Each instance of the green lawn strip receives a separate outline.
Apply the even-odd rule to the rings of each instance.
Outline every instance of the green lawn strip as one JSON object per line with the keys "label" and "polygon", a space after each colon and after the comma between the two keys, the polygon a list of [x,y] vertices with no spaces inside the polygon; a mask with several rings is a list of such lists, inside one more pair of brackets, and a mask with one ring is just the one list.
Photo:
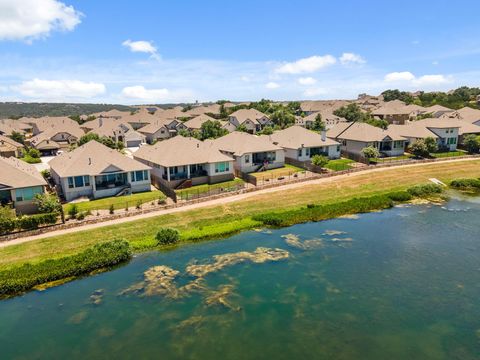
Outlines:
{"label": "green lawn strip", "polygon": [[226,191],[233,190],[237,187],[245,183],[241,178],[235,178],[234,180],[213,184],[207,184],[197,185],[186,189],[176,190],[177,195],[182,198],[186,198],[192,194],[203,194],[220,188]]}
{"label": "green lawn strip", "polygon": [[330,160],[325,166],[325,168],[335,171],[339,171],[351,169],[353,167],[350,164],[354,163],[354,161],[350,159],[342,158],[340,159]]}
{"label": "green lawn strip", "polygon": [[427,183],[429,178],[435,177],[446,183],[456,178],[480,177],[480,160],[452,163],[435,163],[407,168],[395,168],[376,173],[359,174],[352,177],[335,179],[335,181],[316,184],[265,194],[259,194],[254,197],[226,204],[206,207],[129,222],[47,238],[0,248],[0,269],[28,262],[34,263],[42,260],[75,254],[97,243],[119,238],[127,240],[135,251],[141,251],[152,248],[157,244],[154,240],[157,231],[162,227],[170,227],[179,230],[182,235],[181,241],[190,241],[205,235],[219,227],[218,234],[256,225],[250,222],[252,217],[262,213],[283,210],[297,210],[309,204],[320,204],[324,205],[346,201],[353,198],[381,195],[395,191],[400,191],[419,183]]}
{"label": "green lawn strip", "polygon": [[[115,210],[124,209],[128,206],[129,209],[134,209],[139,202],[142,204],[153,201],[157,203],[159,199],[165,200],[166,196],[159,190],[152,191],[132,194],[130,195],[125,195],[116,197],[112,197],[94,200],[76,203],[78,208],[79,212],[85,211],[104,210],[109,209],[112,204],[113,204]],[[64,204],[64,210],[67,211],[72,204]]]}
{"label": "green lawn strip", "polygon": [[293,175],[294,173],[306,171],[303,169],[289,164],[285,164],[285,166],[280,168],[273,169],[259,172],[251,173],[249,174],[257,178],[275,178],[277,177]]}
{"label": "green lawn strip", "polygon": [[431,153],[430,155],[435,158],[453,157],[464,156],[469,154],[465,151],[459,150],[455,151],[445,152],[434,153]]}

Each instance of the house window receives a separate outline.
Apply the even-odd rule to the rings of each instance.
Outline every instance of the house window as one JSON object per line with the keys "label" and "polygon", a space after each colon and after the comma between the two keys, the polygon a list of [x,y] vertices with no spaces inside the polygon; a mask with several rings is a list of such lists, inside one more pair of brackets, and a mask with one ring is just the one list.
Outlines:
{"label": "house window", "polygon": [[248,154],[246,155],[245,156],[245,163],[250,163],[250,155]]}
{"label": "house window", "polygon": [[402,143],[404,142],[400,141],[394,141],[394,148],[401,148],[403,144]]}
{"label": "house window", "polygon": [[298,157],[301,157],[302,155],[302,149],[298,149]]}
{"label": "house window", "polygon": [[131,172],[131,181],[134,182],[144,181],[148,180],[148,171],[146,170],[141,170],[139,171]]}
{"label": "house window", "polygon": [[15,191],[16,197],[16,201],[26,201],[33,200],[36,194],[40,194],[44,191],[43,190],[41,186],[37,186],[39,187],[33,187],[17,189]]}
{"label": "house window", "polygon": [[79,187],[84,187],[84,177],[82,176],[78,176],[74,177],[74,183],[76,188]]}
{"label": "house window", "polygon": [[219,163],[215,163],[215,173],[226,172],[230,171],[229,170],[229,163],[227,162],[221,162]]}
{"label": "house window", "polygon": [[447,144],[450,145],[452,145],[457,143],[457,139],[455,138],[448,138],[447,140]]}
{"label": "house window", "polygon": [[90,186],[90,177],[88,176],[84,176],[84,186]]}
{"label": "house window", "polygon": [[310,157],[310,148],[306,148],[306,156],[309,157]]}
{"label": "house window", "polygon": [[68,177],[68,187],[71,188],[69,189],[74,188],[74,184],[73,177]]}
{"label": "house window", "polygon": [[342,144],[343,146],[347,146],[347,140],[342,140]]}
{"label": "house window", "polygon": [[340,152],[340,145],[337,145],[337,152]]}

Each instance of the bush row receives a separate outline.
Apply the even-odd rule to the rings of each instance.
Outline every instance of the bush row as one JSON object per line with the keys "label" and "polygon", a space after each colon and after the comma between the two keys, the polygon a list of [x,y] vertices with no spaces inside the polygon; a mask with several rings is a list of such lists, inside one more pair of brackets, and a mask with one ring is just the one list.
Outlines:
{"label": "bush row", "polygon": [[0,234],[7,234],[12,232],[15,230],[32,230],[37,228],[43,225],[55,224],[57,221],[58,213],[48,213],[44,214],[39,214],[28,216],[24,216],[16,218],[0,218]]}
{"label": "bush row", "polygon": [[129,244],[123,240],[114,240],[109,242],[98,244],[78,254],[64,257],[57,259],[47,260],[34,264],[28,264],[6,270],[0,271],[0,297],[4,297],[21,293],[29,290],[35,286],[53,281],[87,274],[94,270],[113,266],[128,260],[131,256]]}
{"label": "bush row", "polygon": [[348,214],[353,214],[386,209],[392,207],[395,202],[407,202],[411,200],[415,197],[423,197],[441,193],[443,190],[441,186],[434,184],[425,184],[411,187],[405,191],[399,191],[388,193],[384,195],[377,195],[369,197],[355,198],[342,202],[324,205],[310,204],[303,208],[280,212],[273,212],[261,214],[253,216],[253,220],[258,221],[266,225],[280,227],[284,227],[311,221],[320,221]]}
{"label": "bush row", "polygon": [[457,179],[453,180],[450,184],[451,187],[460,190],[480,190],[480,179],[472,178],[463,178],[461,179]]}

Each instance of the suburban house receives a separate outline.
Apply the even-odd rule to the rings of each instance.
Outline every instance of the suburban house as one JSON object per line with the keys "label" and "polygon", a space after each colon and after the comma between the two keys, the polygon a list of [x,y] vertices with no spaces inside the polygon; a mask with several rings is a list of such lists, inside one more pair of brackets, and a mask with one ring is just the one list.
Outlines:
{"label": "suburban house", "polygon": [[4,206],[11,206],[16,210],[17,214],[28,214],[36,212],[37,208],[33,201],[36,194],[41,194],[45,192],[46,182],[34,166],[23,161],[12,157],[8,158],[0,157],[0,204]]}
{"label": "suburban house", "polygon": [[349,104],[351,102],[344,100],[318,100],[316,101],[307,101],[301,102],[300,107],[301,111],[306,115],[310,115],[314,113],[321,112],[332,112],[337,109],[341,107]]}
{"label": "suburban house", "polygon": [[322,155],[331,159],[340,158],[340,143],[334,140],[327,138],[325,131],[320,134],[299,126],[292,126],[283,130],[274,132],[272,135],[265,135],[272,143],[281,147],[285,150],[285,157],[291,159],[302,161],[310,161],[313,156],[318,155]]}
{"label": "suburban house", "polygon": [[137,147],[144,143],[145,143],[145,136],[142,134],[134,130],[132,126],[128,123],[122,120],[108,119],[99,118],[93,121],[98,121],[98,126],[95,128],[89,131],[89,133],[94,133],[101,137],[107,137],[113,140],[113,141],[123,143],[127,147]]}
{"label": "suburban house", "polygon": [[8,137],[3,135],[0,135],[0,156],[7,157],[19,157],[23,154],[22,153],[24,146]]}
{"label": "suburban house", "polygon": [[79,139],[84,135],[84,131],[79,127],[77,123],[74,125],[70,123],[60,123],[60,124],[50,127],[45,128],[42,132],[34,136],[27,141],[30,145],[38,150],[44,155],[55,154],[62,149],[68,149],[72,144],[76,144]]}
{"label": "suburban house", "polygon": [[388,127],[390,130],[398,135],[407,139],[409,145],[414,144],[417,140],[429,137],[436,139],[439,149],[451,151],[455,151],[458,143],[459,131],[461,125],[457,122],[453,122],[448,119],[430,118],[412,122],[407,124]]}
{"label": "suburban house", "polygon": [[188,130],[192,132],[193,131],[202,129],[201,128],[202,124],[208,121],[213,121],[211,122],[219,121],[222,125],[222,126],[226,128],[227,126],[225,125],[227,125],[225,121],[216,120],[216,119],[204,114],[194,117],[194,118],[183,123]]}
{"label": "suburban house", "polygon": [[232,131],[243,125],[251,135],[262,130],[265,126],[272,125],[271,120],[263,113],[257,110],[253,109],[241,109],[236,111],[229,116],[229,131]]}
{"label": "suburban house", "polygon": [[134,153],[134,159],[151,167],[152,181],[155,185],[161,188],[164,185],[172,189],[208,183],[209,184],[232,180],[234,176],[233,158],[222,153],[214,145],[212,141],[207,141],[203,142],[191,137],[178,136],[173,138],[162,141],[150,146],[144,146]]}
{"label": "suburban house", "polygon": [[31,135],[33,131],[33,127],[29,124],[21,121],[30,118],[22,118],[17,120],[9,119],[0,119],[0,135],[10,136],[14,131],[21,134],[27,136]]}
{"label": "suburban house", "polygon": [[112,109],[112,110],[96,113],[95,113],[91,115],[97,118],[101,117],[104,118],[114,118],[119,119],[129,114],[129,112],[125,111],[121,111],[116,109]]}
{"label": "suburban house", "polygon": [[169,138],[175,136],[180,129],[186,129],[185,124],[175,119],[169,118],[164,119],[158,118],[151,123],[139,129],[138,132],[144,135],[147,143],[151,144],[161,140],[164,140]]}
{"label": "suburban house", "polygon": [[242,132],[236,131],[212,141],[219,150],[235,159],[234,168],[238,171],[245,173],[257,172],[257,171],[276,168],[283,167],[285,163],[285,150],[279,146],[272,143],[267,136],[257,136]]}
{"label": "suburban house", "polygon": [[200,115],[207,114],[216,114],[214,115],[220,114],[220,105],[216,104],[209,104],[211,105],[206,105],[196,106],[186,112],[187,115],[195,117]]}
{"label": "suburban house", "polygon": [[406,139],[395,132],[389,130],[385,130],[365,123],[352,122],[354,123],[342,123],[335,126],[331,129],[327,131],[327,137],[335,140],[341,143],[341,150],[345,152],[358,155],[362,155],[362,149],[366,147],[372,146],[378,149],[381,155],[386,156],[398,156],[404,153]]}
{"label": "suburban house", "polygon": [[53,129],[64,130],[81,129],[78,123],[68,117],[47,117],[35,118],[26,118],[21,121],[32,126],[32,131],[33,137],[43,132],[48,131]]}
{"label": "suburban house", "polygon": [[480,110],[474,109],[469,107],[465,107],[446,114],[445,114],[441,117],[444,118],[459,119],[468,122],[472,124],[479,125],[480,127]]}
{"label": "suburban house", "polygon": [[371,112],[372,115],[376,118],[387,121],[391,124],[403,124],[411,118],[416,116],[421,109],[415,105],[410,105],[408,106],[403,102],[399,100],[394,100],[392,101],[386,102],[381,106]]}
{"label": "suburban house", "polygon": [[312,128],[313,125],[318,114],[320,114],[322,120],[325,124],[326,128],[329,129],[337,124],[347,122],[346,119],[335,115],[331,112],[325,111],[320,112],[316,112],[304,117],[296,116],[295,125],[301,126],[307,128],[307,129]]}
{"label": "suburban house", "polygon": [[63,153],[50,161],[51,175],[67,202],[80,197],[99,198],[131,193],[150,191],[150,167],[126,156],[95,141],[91,141],[70,152]]}
{"label": "suburban house", "polygon": [[425,107],[422,112],[424,114],[431,114],[431,117],[438,118],[446,114],[452,113],[454,110],[451,109],[440,105],[433,105],[429,107]]}

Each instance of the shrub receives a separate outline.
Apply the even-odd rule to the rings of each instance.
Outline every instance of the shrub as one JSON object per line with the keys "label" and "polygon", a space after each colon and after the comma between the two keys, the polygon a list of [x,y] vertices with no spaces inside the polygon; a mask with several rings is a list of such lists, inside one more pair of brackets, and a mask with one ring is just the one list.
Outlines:
{"label": "shrub", "polygon": [[157,232],[156,237],[157,243],[160,245],[168,245],[177,243],[179,239],[180,235],[178,231],[178,230],[171,228],[162,228]]}
{"label": "shrub", "polygon": [[136,209],[138,210],[142,208],[142,201],[138,200],[136,204]]}
{"label": "shrub", "polygon": [[423,139],[420,139],[410,146],[409,150],[414,156],[418,158],[427,157],[429,156],[429,153],[428,148]]}
{"label": "shrub", "polygon": [[392,201],[399,202],[405,202],[410,201],[413,197],[409,192],[405,191],[400,191],[396,192],[392,192],[387,194],[387,198],[388,196]]}
{"label": "shrub", "polygon": [[7,234],[12,232],[15,230],[16,224],[15,219],[11,218],[0,218],[0,234]]}
{"label": "shrub", "polygon": [[55,224],[57,221],[58,213],[49,213],[45,214],[39,214],[28,216],[24,216],[20,217],[15,220],[15,227],[20,230],[32,230],[37,228],[42,225]]}
{"label": "shrub", "polygon": [[0,271],[0,297],[18,294],[27,291],[37,285],[49,282],[87,274],[94,270],[113,266],[128,260],[131,256],[129,244],[123,240],[114,240],[109,242],[98,244],[78,254],[55,259],[47,260],[34,264],[27,264],[6,270]]}
{"label": "shrub", "polygon": [[78,208],[77,204],[72,204],[68,207],[67,211],[67,215],[68,214],[70,218],[75,219],[79,211]]}
{"label": "shrub", "polygon": [[365,158],[370,159],[378,158],[380,155],[378,149],[372,146],[370,146],[363,148],[361,151],[362,154]]}
{"label": "shrub", "polygon": [[478,136],[474,134],[469,134],[464,137],[463,143],[465,147],[466,150],[470,153],[478,153],[480,149],[480,136]]}
{"label": "shrub", "polygon": [[109,214],[114,214],[115,210],[114,206],[112,203],[109,208]]}
{"label": "shrub", "polygon": [[429,153],[433,153],[437,151],[438,151],[438,147],[436,139],[435,139],[432,137],[426,137],[424,140],[426,146]]}
{"label": "shrub", "polygon": [[77,216],[76,217],[77,220],[82,220],[86,217],[87,213],[85,212],[79,212]]}
{"label": "shrub", "polygon": [[314,155],[311,159],[312,164],[319,167],[323,168],[329,161],[328,157],[321,155]]}
{"label": "shrub", "polygon": [[166,204],[166,199],[163,197],[159,197],[158,201],[158,205],[162,205]]}
{"label": "shrub", "polygon": [[443,189],[440,185],[435,184],[431,183],[432,184],[427,184],[417,185],[407,189],[407,191],[411,196],[416,197],[425,197],[433,194],[437,194],[442,193]]}
{"label": "shrub", "polygon": [[467,190],[480,189],[480,179],[473,179],[465,178],[463,179],[457,179],[453,180],[450,184],[450,186],[456,189],[463,190]]}
{"label": "shrub", "polygon": [[38,207],[38,211],[42,213],[51,213],[56,212],[60,213],[62,209],[60,202],[58,198],[55,194],[50,194],[44,193],[42,194],[36,194],[35,197],[34,202]]}

